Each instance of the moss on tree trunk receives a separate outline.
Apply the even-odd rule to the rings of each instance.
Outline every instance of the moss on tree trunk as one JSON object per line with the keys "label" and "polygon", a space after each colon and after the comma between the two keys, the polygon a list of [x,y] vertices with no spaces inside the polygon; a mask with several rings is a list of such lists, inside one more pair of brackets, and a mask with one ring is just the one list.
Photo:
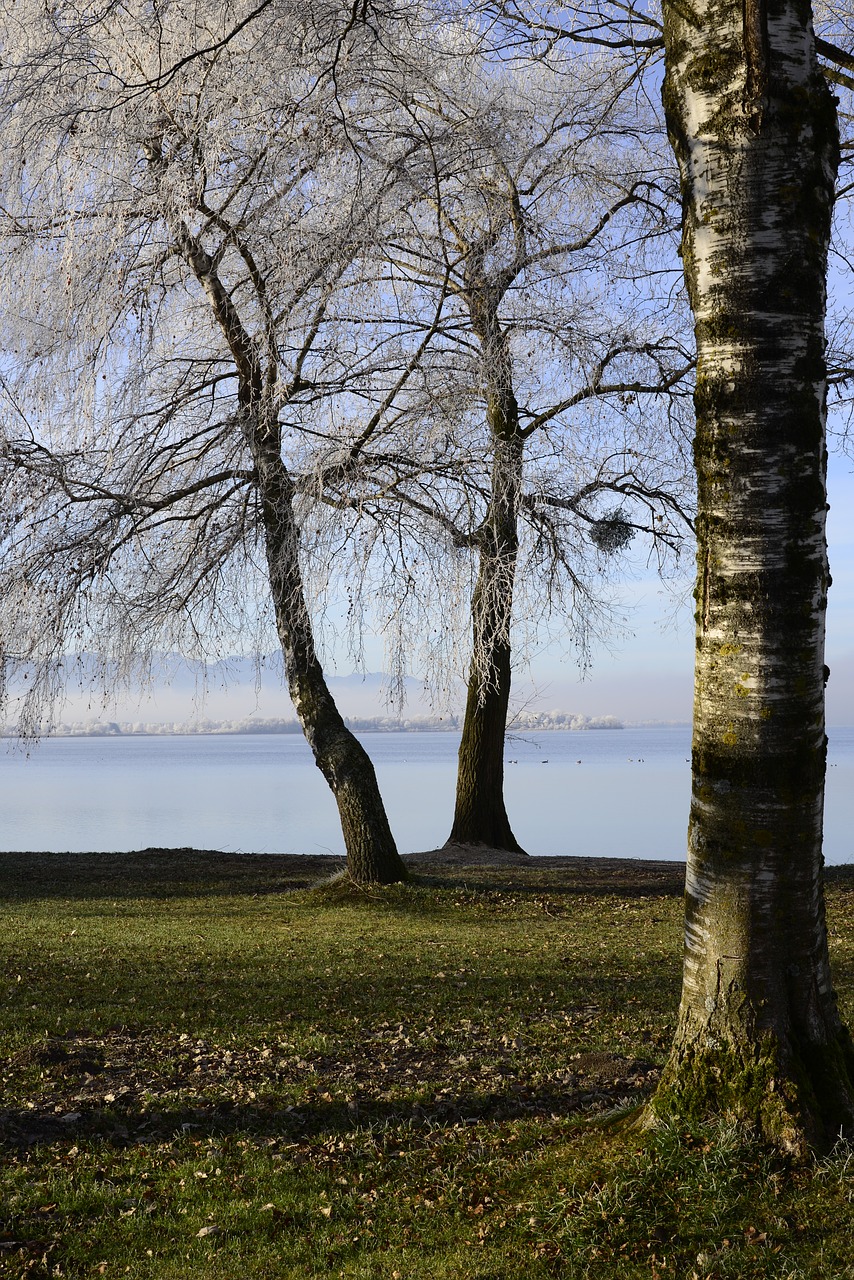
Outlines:
{"label": "moss on tree trunk", "polygon": [[666,77],[663,89],[668,128],[680,167],[684,205],[683,260],[697,338],[696,443],[698,530],[693,778],[688,857],[683,992],[673,1051],[646,1121],[669,1112],[737,1115],[781,1148],[798,1153],[854,1130],[854,1053],[839,1017],[829,971],[823,895],[821,842],[825,756],[823,639],[828,574],[825,535],[825,279],[838,146],[834,102],[816,62],[809,10],[794,0],[705,0],[691,8],[665,4]]}

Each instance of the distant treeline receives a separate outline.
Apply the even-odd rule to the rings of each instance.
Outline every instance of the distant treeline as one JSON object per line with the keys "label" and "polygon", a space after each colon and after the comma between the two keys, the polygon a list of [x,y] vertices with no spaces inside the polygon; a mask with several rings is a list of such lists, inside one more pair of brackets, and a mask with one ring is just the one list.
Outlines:
{"label": "distant treeline", "polygon": [[[301,725],[294,719],[264,718],[246,718],[238,720],[197,720],[178,722],[106,721],[77,721],[42,726],[41,737],[100,737],[133,736],[302,734]],[[622,729],[624,725],[613,716],[593,717],[557,711],[535,713],[519,713],[508,727],[508,732],[567,730]],[[346,718],[347,727],[358,732],[437,732],[460,731],[462,718],[456,715],[442,716]],[[15,729],[7,725],[2,731],[4,737],[16,737]]]}

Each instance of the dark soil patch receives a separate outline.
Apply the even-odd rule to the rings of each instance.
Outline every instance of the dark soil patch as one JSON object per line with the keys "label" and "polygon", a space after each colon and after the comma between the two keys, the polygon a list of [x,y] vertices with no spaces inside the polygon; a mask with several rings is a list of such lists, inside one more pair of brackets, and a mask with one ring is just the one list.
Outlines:
{"label": "dark soil patch", "polygon": [[[0,898],[18,899],[79,897],[93,899],[284,893],[313,886],[343,871],[344,859],[322,855],[274,855],[234,854],[211,850],[150,848],[138,851],[109,853],[0,852]],[[564,893],[679,896],[684,888],[685,863],[590,857],[534,857],[476,846],[448,846],[405,855],[405,860],[416,877],[427,876],[434,883],[458,883],[461,877],[473,885]],[[849,874],[854,885],[854,867]],[[524,869],[522,877],[512,873]]]}

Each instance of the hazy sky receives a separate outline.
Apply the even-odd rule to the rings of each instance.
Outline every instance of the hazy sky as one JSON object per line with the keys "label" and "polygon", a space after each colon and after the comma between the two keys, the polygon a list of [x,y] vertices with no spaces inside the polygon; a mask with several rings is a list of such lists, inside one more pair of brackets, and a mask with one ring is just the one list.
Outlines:
{"label": "hazy sky", "polygon": [[[580,684],[568,666],[544,661],[538,674],[540,683],[550,682],[554,705],[588,714],[614,714],[626,719],[690,719],[691,707],[693,644],[693,601],[689,598],[677,615],[677,627],[664,625],[671,602],[653,577],[633,585],[637,603],[634,615],[634,637],[624,642],[613,656],[598,654],[589,678]],[[854,478],[852,461],[837,454],[831,456],[828,477],[829,498],[828,535],[832,575],[827,624],[827,661],[831,671],[827,692],[828,723],[854,726]]]}
{"label": "hazy sky", "polygon": [[[611,714],[627,721],[652,720],[691,720],[693,640],[693,602],[688,595],[680,610],[654,574],[643,574],[625,586],[628,626],[632,634],[615,644],[612,652],[598,651],[584,680],[570,661],[561,660],[557,647],[538,656],[529,675],[520,672],[515,675],[513,702],[532,710],[558,710],[594,716]],[[832,672],[828,687],[828,723],[854,726],[854,463],[838,454],[831,457],[829,472],[829,539],[833,582],[829,600],[827,660]],[[106,719],[182,720],[200,715],[213,719],[237,719],[250,715],[291,718],[294,711],[279,681],[267,677],[257,693],[251,679],[226,689],[214,678],[201,701],[191,678],[183,678],[170,689],[160,688],[142,701],[124,698],[106,711]],[[334,692],[344,714],[366,716],[387,714],[375,680],[335,682]],[[104,710],[77,696],[66,707],[62,719],[104,718]],[[412,683],[408,712],[415,715],[431,710]],[[367,670],[380,671],[382,662],[380,643],[366,648]],[[345,661],[336,674],[349,675],[353,667]]]}
{"label": "hazy sky", "polygon": [[[587,714],[614,714],[626,719],[690,720],[691,708],[693,647],[693,601],[689,598],[677,614],[677,626],[666,624],[673,605],[654,577],[632,584],[636,603],[633,619],[634,636],[621,644],[613,656],[600,652],[588,678],[581,684],[569,666],[545,659],[538,664],[538,684],[551,684],[544,703]],[[831,456],[828,477],[829,498],[828,535],[832,575],[827,624],[827,661],[831,671],[827,692],[827,716],[830,725],[854,725],[854,478],[852,461],[837,454]]]}

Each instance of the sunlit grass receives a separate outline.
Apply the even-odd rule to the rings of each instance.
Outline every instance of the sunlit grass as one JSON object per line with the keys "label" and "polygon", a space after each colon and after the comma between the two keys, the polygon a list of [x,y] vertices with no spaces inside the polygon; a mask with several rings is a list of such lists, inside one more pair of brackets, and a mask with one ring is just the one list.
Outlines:
{"label": "sunlit grass", "polygon": [[[293,892],[293,862],[146,857],[43,861],[0,856],[4,898],[0,1006],[4,1098],[0,1275],[28,1276],[433,1278],[854,1276],[854,1177],[844,1151],[812,1171],[788,1172],[730,1132],[633,1134],[608,1119],[645,1097],[665,1056],[678,994],[681,901],[640,884],[615,897],[569,870],[468,871],[363,894],[336,887]],[[831,941],[844,1014],[854,1019],[854,881],[841,874],[830,887]]]}

